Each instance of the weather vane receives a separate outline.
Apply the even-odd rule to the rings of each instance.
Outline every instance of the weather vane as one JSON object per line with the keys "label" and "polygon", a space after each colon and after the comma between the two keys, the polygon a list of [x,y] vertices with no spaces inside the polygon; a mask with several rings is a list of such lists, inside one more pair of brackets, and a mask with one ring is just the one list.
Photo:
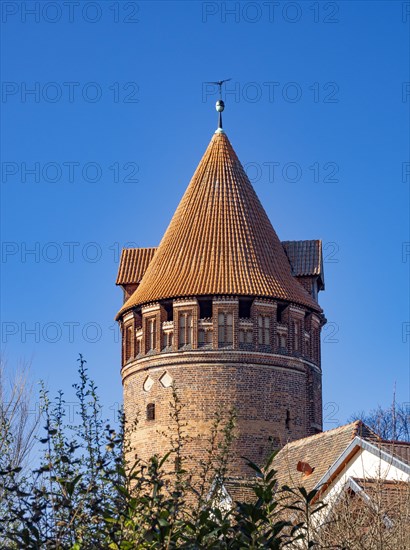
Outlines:
{"label": "weather vane", "polygon": [[218,86],[219,88],[219,94],[220,98],[216,103],[216,109],[219,114],[218,130],[222,130],[222,111],[224,110],[225,106],[225,105],[222,99],[222,88],[223,84],[231,80],[231,78],[223,80],[210,82],[205,82],[208,84],[213,84]]}

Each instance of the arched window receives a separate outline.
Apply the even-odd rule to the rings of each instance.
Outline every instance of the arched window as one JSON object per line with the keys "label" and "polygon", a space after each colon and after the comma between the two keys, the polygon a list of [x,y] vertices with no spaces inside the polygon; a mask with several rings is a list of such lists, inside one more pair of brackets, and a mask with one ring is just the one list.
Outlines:
{"label": "arched window", "polygon": [[146,408],[146,417],[147,421],[151,421],[155,420],[155,404],[153,403],[149,403]]}

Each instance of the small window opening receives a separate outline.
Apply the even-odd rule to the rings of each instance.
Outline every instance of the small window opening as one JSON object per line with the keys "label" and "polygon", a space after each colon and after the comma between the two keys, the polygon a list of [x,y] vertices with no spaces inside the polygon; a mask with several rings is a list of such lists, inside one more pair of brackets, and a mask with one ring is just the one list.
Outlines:
{"label": "small window opening", "polygon": [[148,421],[152,421],[155,420],[155,405],[154,403],[150,403],[147,405],[146,412],[146,418]]}
{"label": "small window opening", "polygon": [[239,317],[242,318],[250,318],[251,316],[251,312],[252,300],[243,299],[239,299]]}
{"label": "small window opening", "polygon": [[290,430],[290,412],[287,408],[286,412],[286,416],[285,425],[286,429]]}
{"label": "small window opening", "polygon": [[166,312],[166,321],[173,321],[173,303],[170,301],[166,301],[168,302],[163,302],[162,304]]}
{"label": "small window opening", "polygon": [[201,299],[199,300],[200,318],[202,319],[207,318],[211,318],[212,316],[212,300],[208,299]]}

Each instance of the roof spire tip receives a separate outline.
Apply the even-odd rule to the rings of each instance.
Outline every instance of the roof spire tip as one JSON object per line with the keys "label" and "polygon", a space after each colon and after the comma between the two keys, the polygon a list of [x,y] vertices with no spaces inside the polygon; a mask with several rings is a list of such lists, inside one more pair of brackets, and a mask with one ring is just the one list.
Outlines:
{"label": "roof spire tip", "polygon": [[219,114],[218,125],[218,127],[215,133],[224,133],[223,129],[222,128],[222,111],[224,110],[225,106],[224,102],[222,99],[222,88],[223,84],[231,80],[231,78],[228,79],[211,82],[207,82],[207,84],[212,84],[218,86],[219,90],[219,99],[216,103],[216,109]]}
{"label": "roof spire tip", "polygon": [[225,105],[222,99],[221,99],[216,102],[216,110],[219,114],[218,123],[218,127],[216,131],[216,133],[224,133],[222,126],[222,113],[225,107]]}

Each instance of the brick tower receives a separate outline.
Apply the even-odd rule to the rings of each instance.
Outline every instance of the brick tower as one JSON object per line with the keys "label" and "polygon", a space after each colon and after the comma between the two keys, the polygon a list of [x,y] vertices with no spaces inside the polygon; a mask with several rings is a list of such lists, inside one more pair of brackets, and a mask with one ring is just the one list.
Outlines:
{"label": "brick tower", "polygon": [[237,412],[237,438],[233,451],[235,457],[230,475],[233,484],[249,472],[240,457],[245,456],[257,463],[262,461],[273,448],[322,431],[322,402],[320,352],[320,332],[325,320],[318,302],[318,292],[324,289],[321,241],[280,241],[225,133],[220,126],[215,133],[158,247],[123,250],[117,281],[124,291],[124,304],[117,316],[122,332],[122,373],[125,413],[130,419],[139,411],[139,422],[133,441],[143,459],[165,451],[163,434],[172,430],[170,418],[171,385],[175,382],[183,407],[183,416],[192,437],[189,454],[194,461],[202,456],[201,436],[207,432],[217,409],[235,407]]}

